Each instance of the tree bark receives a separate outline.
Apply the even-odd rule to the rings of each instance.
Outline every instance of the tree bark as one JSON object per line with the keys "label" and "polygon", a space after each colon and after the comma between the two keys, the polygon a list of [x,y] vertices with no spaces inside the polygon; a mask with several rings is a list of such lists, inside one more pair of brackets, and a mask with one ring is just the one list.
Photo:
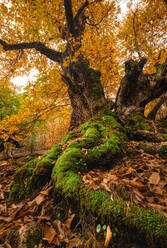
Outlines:
{"label": "tree bark", "polygon": [[143,72],[143,68],[146,62],[146,59],[142,58],[139,62],[132,60],[126,61],[125,64],[125,75],[121,81],[121,83],[117,94],[116,101],[116,111],[123,111],[127,108],[131,106],[135,106],[136,108],[140,108],[142,113],[144,113],[144,109],[146,105],[147,104],[151,101],[159,97],[166,92],[167,92],[167,60],[162,64],[155,64],[156,72],[153,74],[144,74]]}
{"label": "tree bark", "polygon": [[105,107],[107,103],[104,95],[104,91],[102,85],[100,81],[100,72],[90,68],[88,62],[81,58],[76,62],[71,64],[66,68],[63,76],[63,80],[66,84],[68,88],[68,92],[73,110],[70,123],[70,130],[89,120],[91,118],[99,115],[103,112]]}

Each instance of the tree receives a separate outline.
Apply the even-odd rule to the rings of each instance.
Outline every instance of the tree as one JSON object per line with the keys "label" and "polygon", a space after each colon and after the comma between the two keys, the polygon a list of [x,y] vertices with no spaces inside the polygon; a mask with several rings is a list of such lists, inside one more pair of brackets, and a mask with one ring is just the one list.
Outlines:
{"label": "tree", "polygon": [[[40,0],[33,3],[33,4],[28,1],[19,1],[13,0],[10,8],[1,4],[2,13],[7,15],[2,27],[2,35],[0,43],[5,51],[19,50],[15,72],[19,73],[20,66],[22,66],[20,58],[24,59],[24,68],[28,70],[31,64],[36,66],[42,74],[50,66],[54,66],[60,75],[55,74],[55,78],[61,76],[62,83],[66,85],[72,108],[73,108],[70,125],[71,130],[92,117],[101,115],[106,107],[107,103],[104,93],[103,87],[101,83],[100,76],[102,73],[102,81],[111,82],[111,77],[107,76],[111,70],[113,74],[118,75],[118,58],[114,59],[115,55],[116,39],[114,34],[117,30],[118,24],[116,16],[118,13],[115,1],[106,1],[98,0],[90,1],[86,0],[79,3],[75,0],[71,1],[56,1],[53,3]],[[139,50],[143,49],[140,53],[140,61],[128,60],[125,64],[125,76],[122,80],[116,99],[116,109],[121,110],[129,106],[134,105],[144,111],[146,104],[159,97],[166,92],[166,63],[162,64],[162,59],[166,54],[164,47],[159,51],[156,45],[154,46],[155,54],[151,46],[155,43],[151,37],[155,37],[156,44],[160,44],[162,40],[166,38],[163,32],[166,21],[165,17],[167,12],[163,11],[164,4],[162,0],[161,11],[157,10],[158,0],[152,1],[141,0],[141,9],[137,11],[134,19],[134,14],[129,11],[127,20],[120,29],[121,37],[127,42],[122,42],[126,49],[128,54],[134,59],[136,59],[136,44]],[[142,72],[145,64],[146,60],[141,58],[142,56],[149,57],[152,52],[152,62],[161,51],[161,59],[156,66],[156,71],[148,75]],[[26,50],[33,49],[41,54],[46,56],[38,56],[32,51],[32,59]],[[114,82],[110,88],[115,93],[113,88],[117,89],[118,79],[116,84]],[[153,67],[151,61],[147,59],[147,67]],[[125,49],[121,50],[122,57],[128,59],[125,55]],[[153,29],[153,25],[157,24],[157,19],[160,27]],[[51,49],[44,44],[51,42]],[[49,58],[51,62],[47,63],[44,57]],[[155,12],[149,12],[151,7]],[[16,22],[11,22],[12,17]],[[20,42],[24,40],[28,40],[28,42]],[[92,64],[95,69],[91,68]],[[12,33],[13,37],[9,37]]]}
{"label": "tree", "polygon": [[143,72],[143,68],[147,60],[143,58],[138,62],[131,60],[125,62],[125,75],[122,80],[118,92],[116,100],[116,109],[118,110],[122,110],[130,106],[134,106],[141,109],[141,111],[144,115],[144,111],[146,104],[159,97],[166,92],[167,92],[167,60],[162,64],[156,64],[156,72],[153,74],[144,74]]}
{"label": "tree", "polygon": [[[43,24],[43,22],[47,21],[48,29],[45,33],[50,32],[52,37],[47,37],[48,41],[57,38],[56,46],[63,46],[64,50],[60,51],[47,47],[42,41],[28,42],[24,42],[16,44],[11,44],[1,39],[0,43],[5,51],[17,50],[34,49],[60,65],[62,72],[62,80],[66,85],[73,110],[70,125],[70,130],[82,123],[93,117],[102,113],[107,103],[104,94],[103,88],[100,79],[100,72],[90,68],[89,59],[84,54],[82,43],[85,33],[90,35],[90,31],[94,25],[94,29],[101,24],[106,16],[108,16],[112,9],[113,16],[115,11],[114,2],[97,0],[93,1],[79,1],[64,0],[64,2],[57,1],[54,6],[50,6],[55,8],[56,14],[51,11],[45,11],[45,2],[41,1],[36,1],[33,5],[28,2],[24,3],[21,1],[20,6],[16,1],[12,1],[12,8],[14,8],[18,11],[18,15],[24,14],[28,12],[28,15],[24,21],[23,25],[29,25],[28,29],[30,26],[33,34],[32,26],[36,30],[38,23],[37,21],[33,26],[34,18],[40,18],[39,21],[41,25],[40,29],[35,33],[40,39],[41,33],[47,28]],[[107,33],[108,27],[106,25],[106,34],[104,35],[104,31],[99,35],[105,40],[105,35],[107,38],[110,33]],[[27,24],[27,19],[31,19],[31,24]],[[94,15],[99,9],[98,18]],[[17,31],[21,37],[21,33],[17,27]],[[48,2],[47,9],[51,9]],[[23,10],[24,5],[28,11]],[[25,36],[27,31],[23,28]],[[4,12],[7,11],[3,5]],[[12,11],[8,11],[14,15]],[[38,17],[40,13],[42,17]],[[57,31],[53,31],[54,27]],[[59,14],[59,19],[56,18]],[[17,16],[15,20],[17,23]]]}
{"label": "tree", "polygon": [[[166,46],[167,42],[166,35],[166,6],[163,1],[152,1],[140,0],[137,6],[130,6],[129,11],[119,30],[119,36],[121,40],[122,47],[121,54],[127,60],[125,63],[125,75],[121,82],[117,97],[116,108],[120,110],[131,105],[138,107],[144,113],[145,106],[150,102],[157,98],[162,97],[167,90],[167,81],[166,77],[167,73],[167,59],[165,63],[167,47]],[[154,116],[152,112],[152,118],[154,118],[159,107],[164,103],[166,98],[162,98],[154,111]],[[139,62],[135,61],[139,57]],[[143,73],[144,65],[146,65],[144,71]],[[152,72],[151,74],[147,74],[148,72]]]}
{"label": "tree", "polygon": [[17,113],[19,109],[20,103],[19,95],[16,91],[16,90],[13,85],[9,82],[4,80],[0,80],[0,121],[1,121],[6,117]]}

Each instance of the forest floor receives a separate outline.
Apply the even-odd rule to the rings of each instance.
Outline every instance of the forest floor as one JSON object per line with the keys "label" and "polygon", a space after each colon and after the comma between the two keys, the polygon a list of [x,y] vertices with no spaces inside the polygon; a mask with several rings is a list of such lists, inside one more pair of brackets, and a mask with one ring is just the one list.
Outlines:
{"label": "forest floor", "polygon": [[[65,247],[69,248],[78,247],[103,248],[106,241],[106,230],[102,230],[97,220],[92,216],[88,216],[89,224],[86,219],[79,219],[76,212],[72,210],[64,200],[59,195],[56,200],[53,196],[53,186],[50,181],[33,199],[26,199],[17,204],[8,205],[7,200],[13,178],[14,172],[23,165],[30,159],[29,155],[23,154],[23,156],[17,155],[14,159],[4,160],[0,160],[0,244],[0,248],[16,248],[15,244],[9,244],[5,237],[9,231],[25,225],[32,222],[42,223],[43,227],[43,237],[39,245],[34,248],[57,247]],[[146,153],[141,149],[136,149],[140,143],[132,141],[128,145],[131,150],[137,151],[137,153],[132,153],[128,156],[126,156],[112,169],[103,171],[99,170],[90,171],[86,174],[80,175],[86,187],[95,189],[104,189],[111,194],[111,200],[117,197],[121,197],[128,202],[132,202],[137,205],[146,208],[152,208],[167,217],[167,159],[161,159],[158,154],[152,155]],[[138,242],[127,240],[121,240],[121,234],[117,233],[114,239],[114,230],[113,233],[110,243],[107,247],[114,248],[144,248],[149,247],[144,244]],[[40,156],[40,152],[36,156]],[[85,230],[83,233],[83,225]]]}

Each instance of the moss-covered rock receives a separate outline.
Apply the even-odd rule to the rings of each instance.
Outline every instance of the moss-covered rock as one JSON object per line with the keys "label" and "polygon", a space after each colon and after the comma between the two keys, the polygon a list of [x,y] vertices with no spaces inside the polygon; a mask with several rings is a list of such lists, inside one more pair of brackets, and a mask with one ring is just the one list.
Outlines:
{"label": "moss-covered rock", "polygon": [[85,160],[84,155],[80,149],[76,148],[68,148],[67,150],[57,161],[52,172],[52,179],[55,185],[55,188],[58,189],[63,192],[66,197],[77,194],[79,189],[82,182],[81,178],[76,174],[80,171],[82,172],[86,171],[87,167]]}
{"label": "moss-covered rock", "polygon": [[77,137],[78,135],[75,131],[71,131],[66,134],[68,135],[66,135],[61,143],[63,145],[67,143],[68,141],[73,139]]}
{"label": "moss-covered rock", "polygon": [[56,160],[61,153],[62,153],[62,149],[61,145],[57,144],[58,145],[53,146],[49,152],[47,152],[49,153],[45,155],[48,159],[55,160]]}
{"label": "moss-covered rock", "polygon": [[37,158],[30,160],[27,164],[23,166],[15,172],[14,176],[14,180],[11,186],[11,188],[8,200],[8,204],[12,203],[13,202],[18,202],[27,197],[27,184],[29,180],[29,179],[32,175],[33,171],[36,166],[36,165],[39,161],[39,159]]}
{"label": "moss-covered rock", "polygon": [[123,146],[122,141],[113,131],[112,135],[110,132],[110,138],[104,140],[103,144],[92,149],[87,153],[86,157],[86,161],[88,165],[90,168],[97,167],[105,168],[107,166],[111,166],[116,163],[118,158],[122,157],[123,153]]}
{"label": "moss-covered rock", "polygon": [[55,145],[48,153],[41,157],[41,159],[35,158],[37,159],[33,159],[16,171],[15,175],[14,176],[14,180],[11,186],[10,195],[9,193],[8,203],[17,202],[25,198],[33,192],[33,190],[40,190],[42,186],[46,184],[46,182],[50,180],[53,167],[53,163],[52,162],[57,159],[62,152],[62,150],[61,145]]}
{"label": "moss-covered rock", "polygon": [[113,230],[116,226],[119,233],[123,233],[124,229],[128,228],[130,234],[131,236],[132,231],[136,229],[136,238],[140,241],[144,241],[142,242],[151,246],[149,247],[163,248],[167,246],[167,219],[163,215],[159,214],[153,210],[149,209],[144,209],[130,203],[128,203],[120,198],[112,201],[109,193],[108,193],[103,190],[89,190],[84,188],[80,192],[80,208],[82,216],[86,211],[92,212],[94,216],[98,216],[101,220],[102,223],[107,223],[111,223]]}
{"label": "moss-covered rock", "polygon": [[151,121],[147,119],[140,115],[136,115],[134,116],[129,117],[131,118],[127,118],[126,122],[126,126],[125,127],[128,132],[129,130],[130,128],[130,131],[144,130],[151,131],[153,130],[152,126]]}
{"label": "moss-covered rock", "polygon": [[[133,115],[131,116],[126,118],[125,121],[125,131],[127,134],[128,138],[138,140],[142,139],[144,140],[145,138],[150,140],[155,139],[154,135],[151,121],[147,119],[141,115]],[[148,135],[152,136],[149,139]],[[153,135],[153,139],[152,137]]]}

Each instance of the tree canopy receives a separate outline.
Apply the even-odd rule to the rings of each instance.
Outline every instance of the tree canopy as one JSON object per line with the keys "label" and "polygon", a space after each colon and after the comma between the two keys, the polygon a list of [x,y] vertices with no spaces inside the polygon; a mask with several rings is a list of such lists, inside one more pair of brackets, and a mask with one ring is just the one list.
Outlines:
{"label": "tree canopy", "polygon": [[[71,115],[70,102],[74,111],[72,115],[73,118],[72,125],[75,121],[81,123],[93,116],[96,112],[100,112],[106,102],[102,92],[98,97],[91,96],[88,88],[84,94],[83,81],[90,89],[90,82],[95,79],[100,78],[103,86],[105,94],[109,99],[113,99],[116,95],[117,90],[123,74],[123,63],[128,59],[135,59],[144,57],[148,60],[145,66],[146,72],[155,73],[154,63],[164,63],[166,56],[166,24],[167,6],[165,0],[157,1],[141,0],[136,4],[129,0],[127,15],[120,16],[121,8],[121,1],[85,0],[81,1],[75,0],[48,1],[38,0],[34,1],[8,0],[0,4],[0,27],[1,31],[0,40],[1,63],[0,67],[2,80],[8,78],[28,73],[32,68],[36,68],[39,72],[39,76],[35,83],[31,83],[27,86],[24,95],[24,102],[18,115],[14,115],[5,122],[1,123],[1,132],[6,129],[6,125],[10,128],[12,122],[17,126],[12,130],[19,130],[21,126],[27,127],[27,131],[33,122],[40,119],[46,119],[51,110],[56,111],[58,118],[63,112],[67,116]],[[82,111],[76,103],[80,94],[84,96],[79,105],[85,105]],[[76,120],[76,113],[81,113],[85,113]],[[95,81],[93,81],[92,91],[95,89]],[[10,135],[15,132],[9,131]],[[91,106],[87,110],[87,105]],[[92,72],[89,68],[93,68]],[[100,70],[100,74],[96,73]]]}

